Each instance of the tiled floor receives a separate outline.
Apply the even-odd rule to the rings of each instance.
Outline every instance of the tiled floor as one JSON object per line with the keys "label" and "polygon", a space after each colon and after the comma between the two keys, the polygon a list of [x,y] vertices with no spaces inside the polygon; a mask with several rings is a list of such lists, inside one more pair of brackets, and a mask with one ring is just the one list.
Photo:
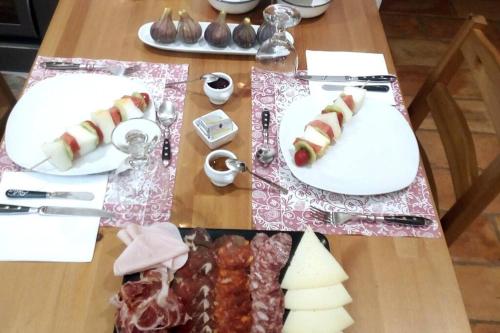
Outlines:
{"label": "tiled floor", "polygon": [[[496,46],[500,49],[500,2],[496,0],[425,0],[416,1],[384,0],[380,11],[406,102],[410,102],[422,83],[426,74],[441,56],[468,13],[481,14],[487,18],[490,26],[486,33]],[[500,333],[500,197],[498,197],[450,249],[472,329],[474,333]],[[469,73],[464,68],[451,83],[449,87],[458,103],[465,111],[466,118],[472,130],[480,169],[484,168],[500,151],[500,146],[494,132],[493,127],[486,114],[478,91],[473,83]],[[431,117],[427,118],[417,133],[431,162],[438,189],[440,210],[446,210],[454,201],[454,195],[446,157]]]}

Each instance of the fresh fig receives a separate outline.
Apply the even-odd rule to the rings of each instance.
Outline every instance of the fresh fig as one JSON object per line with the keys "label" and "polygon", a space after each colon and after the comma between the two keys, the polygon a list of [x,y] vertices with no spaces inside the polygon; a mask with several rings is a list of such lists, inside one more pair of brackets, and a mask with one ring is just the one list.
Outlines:
{"label": "fresh fig", "polygon": [[261,25],[259,27],[257,33],[257,39],[260,44],[264,43],[264,42],[272,36],[276,31],[276,27],[272,24],[266,21]]}
{"label": "fresh fig", "polygon": [[181,10],[179,13],[180,18],[177,31],[179,36],[182,41],[188,44],[193,44],[197,42],[201,36],[202,32],[201,26],[198,21],[193,20],[189,14],[185,10]]}
{"label": "fresh fig", "polygon": [[172,20],[171,12],[171,8],[165,8],[159,20],[153,23],[150,29],[150,32],[152,39],[159,43],[171,43],[175,41],[177,32],[176,28]]}
{"label": "fresh fig", "polygon": [[254,29],[251,24],[250,18],[246,17],[239,25],[234,28],[233,35],[233,40],[236,44],[242,48],[246,48],[247,49],[252,47],[257,43],[256,33]]}
{"label": "fresh fig", "polygon": [[204,37],[208,44],[213,46],[222,48],[226,47],[229,43],[231,39],[231,32],[229,27],[225,21],[226,15],[225,11],[221,11],[218,16],[217,20],[209,24],[205,30]]}

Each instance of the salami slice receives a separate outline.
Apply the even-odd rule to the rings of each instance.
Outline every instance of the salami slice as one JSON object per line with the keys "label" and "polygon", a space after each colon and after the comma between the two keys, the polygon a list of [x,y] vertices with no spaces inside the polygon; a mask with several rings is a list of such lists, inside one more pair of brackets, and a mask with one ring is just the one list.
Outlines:
{"label": "salami slice", "polygon": [[221,237],[216,240],[215,245],[217,272],[215,287],[215,310],[214,314],[217,333],[248,333],[252,325],[251,307],[252,303],[250,291],[249,278],[250,266],[253,259],[249,241],[240,236],[231,235]]}
{"label": "salami slice", "polygon": [[251,333],[279,333],[282,331],[284,310],[284,295],[279,283],[279,277],[281,269],[286,265],[291,251],[292,239],[288,234],[283,233],[279,233],[269,237],[262,233],[258,233],[253,239],[251,243],[252,254],[254,259],[250,268],[250,286],[252,302],[252,320]]}
{"label": "salami slice", "polygon": [[190,249],[188,260],[184,267],[177,271],[175,275],[172,287],[178,295],[186,309],[187,314],[192,318],[181,326],[175,328],[175,332],[180,333],[213,333],[215,328],[214,319],[214,287],[216,274],[215,267],[215,257],[211,238],[206,230],[198,228],[193,230],[190,234],[186,235],[183,239]]}

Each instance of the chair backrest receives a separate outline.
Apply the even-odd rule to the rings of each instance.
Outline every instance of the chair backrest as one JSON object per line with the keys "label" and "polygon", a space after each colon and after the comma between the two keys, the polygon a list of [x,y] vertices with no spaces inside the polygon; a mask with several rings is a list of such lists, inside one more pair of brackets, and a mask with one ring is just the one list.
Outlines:
{"label": "chair backrest", "polygon": [[500,155],[480,175],[472,135],[464,116],[458,105],[447,90],[447,85],[464,62],[470,70],[475,81],[480,91],[491,120],[495,128],[497,136],[500,142],[500,53],[486,37],[483,31],[487,24],[485,19],[481,16],[471,16],[461,28],[452,42],[450,47],[443,58],[431,72],[408,108],[413,128],[417,129],[430,111],[444,146],[448,160],[457,202],[441,219],[448,243],[452,242],[484,209],[496,196],[500,191]]}
{"label": "chair backrest", "polygon": [[0,141],[3,136],[7,119],[11,110],[16,102],[16,99],[7,83],[4,78],[0,72]]}

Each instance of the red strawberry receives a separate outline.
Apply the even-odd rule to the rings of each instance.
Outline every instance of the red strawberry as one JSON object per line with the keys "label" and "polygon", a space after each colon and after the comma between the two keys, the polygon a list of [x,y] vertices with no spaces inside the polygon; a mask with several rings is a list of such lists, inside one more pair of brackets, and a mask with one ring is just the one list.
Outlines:
{"label": "red strawberry", "polygon": [[308,164],[310,158],[308,153],[305,149],[301,149],[296,152],[294,157],[295,163],[298,166],[303,166],[307,164]]}
{"label": "red strawberry", "polygon": [[146,106],[148,106],[150,102],[150,98],[149,94],[145,93],[140,93],[142,96],[146,104]]}

